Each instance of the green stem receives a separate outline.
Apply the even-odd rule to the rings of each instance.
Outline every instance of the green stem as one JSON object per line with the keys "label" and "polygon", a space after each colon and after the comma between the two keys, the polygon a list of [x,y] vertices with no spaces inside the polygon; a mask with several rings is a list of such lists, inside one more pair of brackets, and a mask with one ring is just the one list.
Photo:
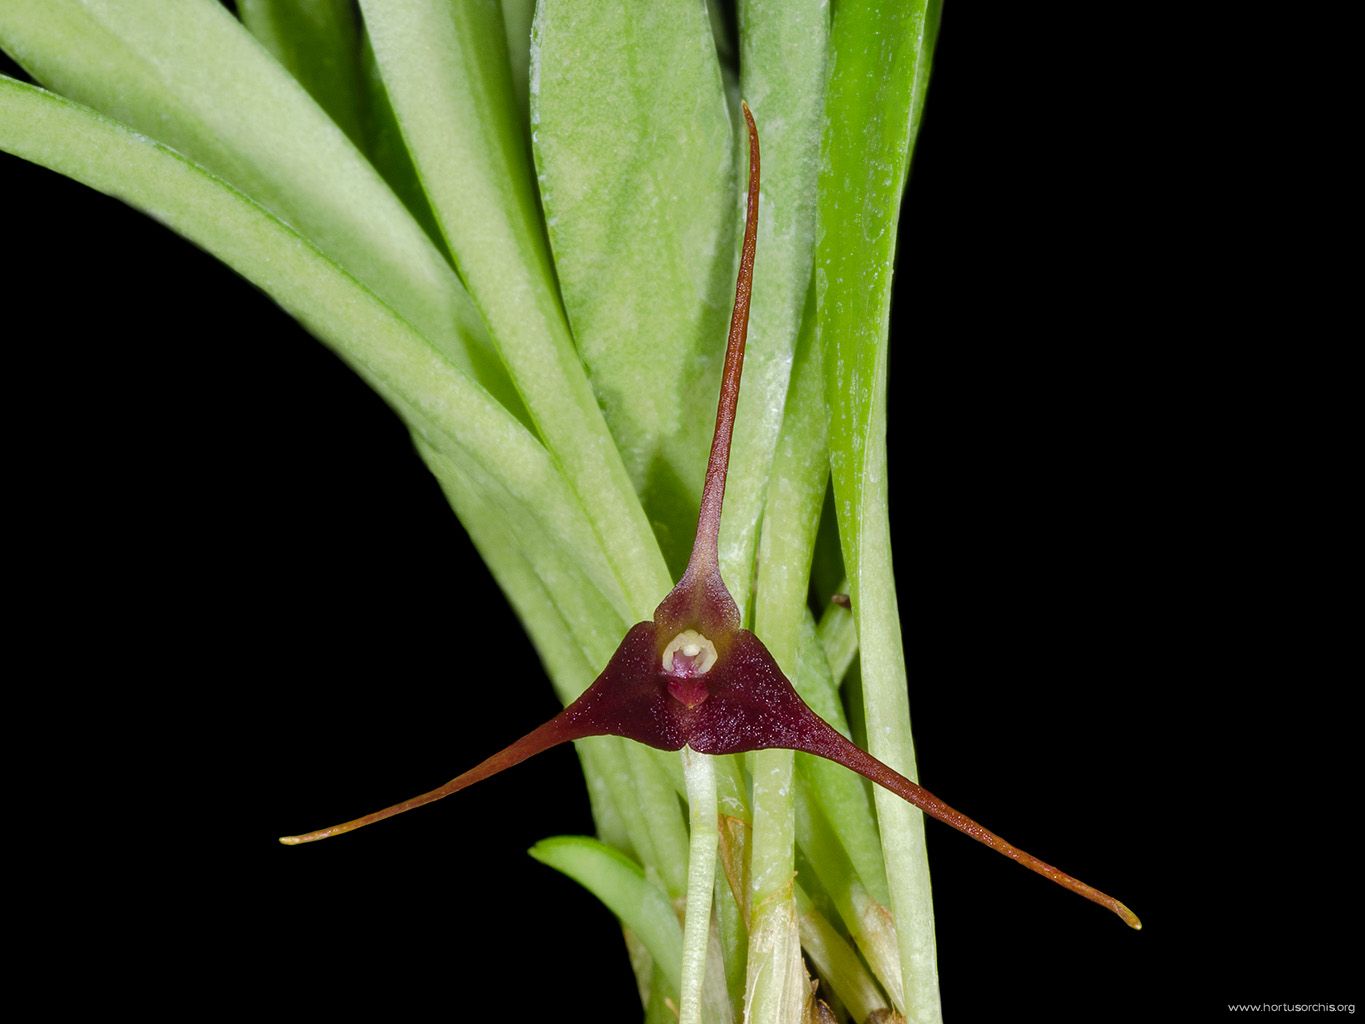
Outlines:
{"label": "green stem", "polygon": [[683,748],[682,759],[687,786],[691,832],[688,856],[688,874],[682,957],[680,1024],[700,1024],[701,1018],[704,978],[710,934],[710,921],[718,843],[716,781],[711,757]]}
{"label": "green stem", "polygon": [[800,952],[800,941],[793,897],[795,824],[792,799],[793,777],[793,753],[787,749],[759,750],[752,755],[753,802],[754,814],[749,881],[750,921],[746,1001],[749,1021],[778,1023],[798,1019],[809,993]]}

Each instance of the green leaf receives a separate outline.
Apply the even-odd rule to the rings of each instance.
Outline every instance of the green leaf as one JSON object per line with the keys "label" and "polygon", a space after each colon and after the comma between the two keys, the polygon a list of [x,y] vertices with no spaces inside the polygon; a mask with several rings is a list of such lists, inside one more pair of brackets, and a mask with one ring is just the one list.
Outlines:
{"label": "green leaf", "polygon": [[558,551],[608,599],[622,602],[615,580],[581,510],[542,446],[498,403],[385,304],[272,214],[175,152],[78,105],[12,79],[0,78],[0,148],[55,170],[146,211],[258,284],[317,336],[329,344],[406,419],[425,443],[457,463],[497,506],[529,550]]}
{"label": "green leaf", "polygon": [[766,507],[758,553],[759,570],[756,577],[754,628],[790,679],[797,680],[803,622],[806,618],[812,556],[828,475],[823,364],[812,317],[804,321],[785,407],[780,440],[767,479]]}
{"label": "green leaf", "polygon": [[[924,96],[940,10],[939,0],[918,0],[892,7],[854,0],[844,0],[836,7],[820,190],[820,234],[816,267],[819,332],[825,350],[831,462],[842,548],[857,623],[870,752],[912,779],[916,768],[909,724],[905,667],[891,561],[886,482],[886,368],[891,278],[900,202]],[[927,860],[924,852],[922,814],[880,788],[875,794],[893,910],[897,923],[908,1016],[917,1023],[941,1020]]]}
{"label": "green leaf", "polygon": [[362,142],[360,111],[361,107],[360,45],[354,9],[351,0],[237,0],[239,16],[248,29],[303,86],[340,128],[359,146]]}
{"label": "green leaf", "polygon": [[[820,0],[744,0],[739,6],[741,89],[753,113],[761,141],[762,187],[750,322],[741,396],[737,413],[721,538],[721,568],[742,609],[748,606],[760,520],[774,513],[764,507],[782,481],[799,477],[798,463],[823,465],[826,460],[824,414],[818,383],[819,350],[814,344],[814,306],[811,291],[817,211],[817,193],[829,23],[827,4]],[[804,581],[798,588],[769,589],[769,613],[782,604],[782,636],[773,620],[757,630],[782,665],[774,644],[793,656],[806,597]],[[806,532],[818,522],[819,499],[812,510],[804,494],[779,510],[769,537],[793,530],[791,570],[803,575],[811,562]],[[789,393],[794,357],[804,326],[809,365],[808,388],[796,403]],[[768,483],[780,432],[788,450],[779,480]]]}
{"label": "green leaf", "polygon": [[538,430],[589,513],[639,619],[648,615],[672,584],[581,365],[559,303],[514,96],[502,12],[494,0],[451,3],[440,0],[410,0],[401,4],[363,0],[362,10],[393,109],[447,243]]}
{"label": "green leaf", "polygon": [[444,240],[398,126],[368,35],[362,37],[361,65],[363,84],[362,122],[364,137],[364,148],[372,163],[431,239],[444,251]]}
{"label": "green leaf", "polygon": [[[809,789],[814,800],[833,827],[860,880],[880,903],[890,902],[881,854],[881,843],[867,786],[861,778],[841,766],[822,758],[799,753],[795,761],[801,790]],[[814,623],[808,617],[803,625],[799,667],[793,681],[804,701],[833,727],[847,737],[851,733],[837,690],[815,633]]]}
{"label": "green leaf", "polygon": [[[819,350],[815,343],[811,283],[828,24],[828,7],[818,0],[797,3],[747,0],[739,5],[740,88],[751,106],[760,137],[762,172],[758,241],[744,379],[736,422],[721,542],[722,569],[735,594],[750,593],[760,518],[764,526],[754,602],[754,627],[789,677],[796,680],[812,548],[827,471]],[[794,754],[770,749],[752,755],[753,807],[747,1009],[751,1021],[780,1023],[798,1018],[809,999],[791,878],[795,875]],[[800,336],[801,364],[793,380],[793,360]]]}
{"label": "green leaf", "polygon": [[746,925],[740,905],[731,889],[729,880],[723,871],[716,873],[715,916],[717,937],[723,963],[724,980],[729,999],[733,1017],[742,1021],[747,969],[746,954],[747,944]]}
{"label": "green leaf", "polygon": [[[824,650],[836,687],[841,686],[857,654],[857,632],[855,620],[850,609],[831,602],[821,616],[818,629],[820,642]],[[841,583],[837,592],[847,594],[848,585],[846,580]]]}
{"label": "green leaf", "polygon": [[796,894],[802,944],[820,975],[846,1006],[855,1021],[867,1021],[875,1010],[887,1008],[888,1003],[860,961],[856,952],[830,922],[821,914],[803,888],[798,885]]}
{"label": "green leaf", "polygon": [[[801,357],[787,401],[782,438],[768,485],[755,602],[755,628],[788,676],[800,687],[799,675],[811,673],[801,656],[801,627],[805,611],[810,557],[827,472],[821,366],[814,340],[813,316],[801,338]],[[753,1021],[780,1021],[797,1019],[809,995],[800,955],[800,934],[791,883],[795,870],[794,755],[790,750],[755,751],[750,760],[753,783],[753,828],[751,854],[749,989],[745,999]]]}
{"label": "green leaf", "polygon": [[528,851],[532,857],[572,878],[595,895],[638,937],[650,954],[667,984],[670,994],[675,1000],[680,992],[683,933],[668,897],[662,889],[648,880],[640,866],[601,842],[587,837],[560,836],[542,840]]}
{"label": "green leaf", "polygon": [[527,128],[529,141],[529,77],[531,32],[536,0],[502,0],[502,10],[508,49],[509,65],[518,109]]}
{"label": "green leaf", "polygon": [[802,876],[810,892],[827,896],[874,972],[899,1010],[903,1005],[902,975],[896,930],[889,911],[869,893],[842,847],[842,839],[813,799],[809,790],[802,788],[797,793],[797,831],[802,855],[811,868]]}
{"label": "green leaf", "polygon": [[873,518],[862,511],[865,494],[885,484],[869,467],[884,446],[885,378],[891,285],[901,198],[924,95],[941,4],[935,0],[916,0],[885,15],[877,5],[851,0],[837,7],[834,24],[834,59],[830,78],[820,191],[820,238],[817,256],[817,288],[820,333],[825,350],[828,395],[831,411],[830,446],[844,559],[855,586],[863,551],[862,524]]}
{"label": "green leaf", "polygon": [[543,534],[537,537],[537,519],[512,501],[492,498],[501,491],[495,480],[481,479],[462,469],[458,462],[416,436],[416,446],[481,555],[529,633],[545,665],[561,702],[567,705],[583,692],[615,649],[628,624],[621,595],[605,595],[598,589],[571,554]]}
{"label": "green leaf", "polygon": [[486,338],[482,322],[447,262],[362,155],[289,73],[216,0],[187,0],[169,5],[156,0],[113,0],[98,4],[76,0],[47,0],[43,3],[0,5],[0,44],[40,82],[183,153],[276,214],[379,296],[511,409],[519,405]]}
{"label": "green leaf", "polygon": [[532,128],[541,193],[561,289],[579,352],[633,481],[676,576],[690,548],[707,456],[737,264],[738,220],[733,112],[727,109],[710,26],[703,5],[653,0],[618,5],[542,0],[537,9],[532,54]]}

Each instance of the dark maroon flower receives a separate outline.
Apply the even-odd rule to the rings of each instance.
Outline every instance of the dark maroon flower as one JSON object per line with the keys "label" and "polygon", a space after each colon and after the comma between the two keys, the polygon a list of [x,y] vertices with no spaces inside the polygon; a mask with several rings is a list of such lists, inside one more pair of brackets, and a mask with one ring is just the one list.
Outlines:
{"label": "dark maroon flower", "polygon": [[746,225],[715,428],[692,553],[683,578],[658,606],[652,620],[633,625],[593,685],[553,719],[444,785],[425,794],[349,822],[280,841],[293,846],[344,833],[448,796],[558,744],[594,736],[620,736],[671,752],[686,745],[701,753],[720,755],[770,748],[785,748],[829,759],[862,775],[922,810],[1059,884],[1115,912],[1134,929],[1142,924],[1122,903],[1009,844],[847,740],[805,704],[761,641],[750,631],[740,628],[740,613],[719,572],[717,540],[744,355],[756,243],[760,167],[757,131],[749,107],[743,105],[749,136],[750,171]]}

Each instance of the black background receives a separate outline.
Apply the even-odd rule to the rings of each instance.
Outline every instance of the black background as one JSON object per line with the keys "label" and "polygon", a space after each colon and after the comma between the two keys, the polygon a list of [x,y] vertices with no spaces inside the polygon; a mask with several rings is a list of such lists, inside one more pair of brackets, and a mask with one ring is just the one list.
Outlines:
{"label": "black background", "polygon": [[[1119,12],[978,12],[949,4],[901,227],[891,370],[892,519],[922,781],[1009,839],[1125,900],[1147,923],[1141,934],[934,822],[929,827],[945,1011],[956,1021],[1039,1013],[1054,1021],[1224,1018],[1226,1003],[1349,1000],[1344,944],[1334,937],[1360,910],[1335,814],[1346,810],[1345,675],[1319,660],[1321,644],[1346,621],[1321,602],[1332,510],[1314,470],[1316,417],[1297,361],[1304,319],[1278,320],[1288,300],[1256,276],[1245,132],[1259,81],[1177,23],[1157,34]],[[390,411],[260,293],[146,217],[45,171],[0,157],[9,393],[9,581],[20,648],[35,650],[58,733],[94,739],[63,745],[48,774],[81,773],[72,815],[102,825],[94,856],[67,884],[76,918],[116,938],[123,921],[160,922],[125,986],[184,985],[217,1002],[493,1020],[572,1005],[607,1021],[637,1019],[633,984],[613,919],[579,888],[523,855],[539,837],[592,830],[574,755],[560,749],[442,805],[315,848],[282,849],[273,837],[349,818],[437,784],[549,716],[557,707],[533,653]]]}

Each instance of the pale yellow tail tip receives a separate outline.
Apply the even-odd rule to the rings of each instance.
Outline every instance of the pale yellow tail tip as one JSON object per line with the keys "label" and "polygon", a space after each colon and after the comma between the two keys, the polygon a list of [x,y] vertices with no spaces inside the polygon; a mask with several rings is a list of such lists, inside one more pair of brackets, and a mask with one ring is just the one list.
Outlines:
{"label": "pale yellow tail tip", "polygon": [[288,836],[284,837],[280,837],[277,841],[284,845],[297,845],[302,842],[301,838],[297,836]]}
{"label": "pale yellow tail tip", "polygon": [[1120,916],[1128,926],[1135,930],[1142,930],[1142,923],[1138,917],[1122,903],[1118,903],[1118,907],[1120,912]]}

